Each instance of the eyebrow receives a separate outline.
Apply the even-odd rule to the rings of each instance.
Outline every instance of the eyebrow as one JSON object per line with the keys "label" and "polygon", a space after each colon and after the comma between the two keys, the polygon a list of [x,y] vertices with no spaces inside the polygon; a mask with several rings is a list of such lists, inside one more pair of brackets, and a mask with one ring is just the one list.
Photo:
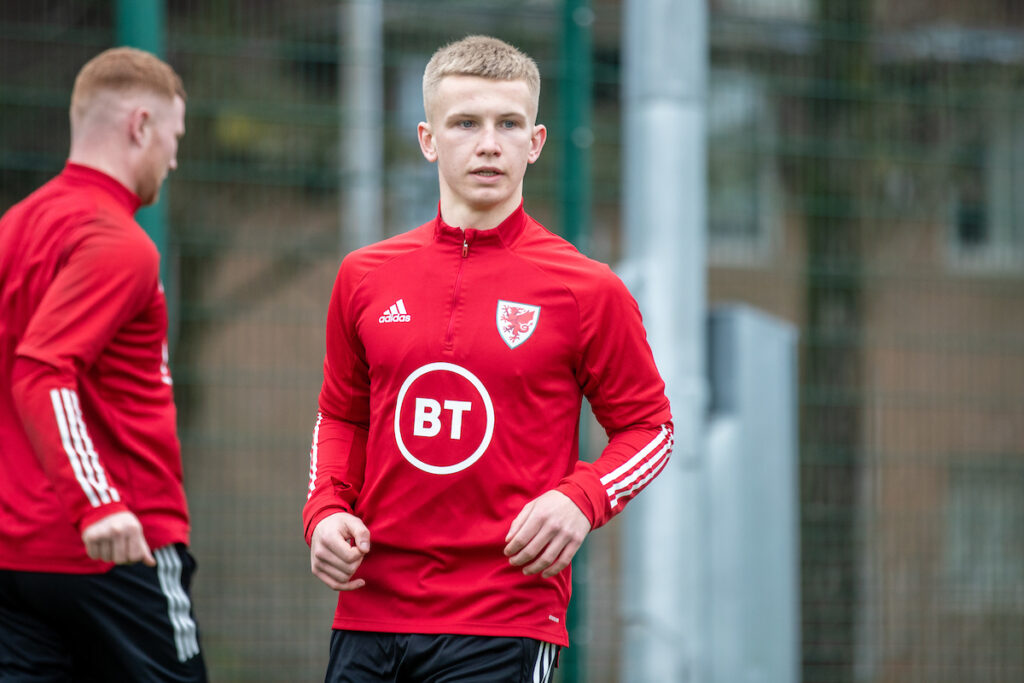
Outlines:
{"label": "eyebrow", "polygon": [[[480,114],[476,114],[464,112],[456,112],[447,116],[445,120],[478,119],[484,117]],[[526,114],[521,112],[507,112],[498,114],[496,118],[503,119],[518,119],[525,120],[528,118]]]}

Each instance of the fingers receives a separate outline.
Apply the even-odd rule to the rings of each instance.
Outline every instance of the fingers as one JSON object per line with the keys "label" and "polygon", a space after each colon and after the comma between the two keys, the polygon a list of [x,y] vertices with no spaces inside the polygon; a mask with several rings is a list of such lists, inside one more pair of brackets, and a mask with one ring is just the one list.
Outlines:
{"label": "fingers", "polygon": [[354,552],[351,559],[344,558],[325,544],[321,543],[311,548],[311,572],[330,588],[339,591],[355,590],[365,585],[365,580],[359,578],[355,579],[351,578],[362,562],[363,554],[352,548]]}
{"label": "fingers", "polygon": [[135,559],[130,559],[129,562],[141,562],[145,565],[152,567],[156,567],[156,561],[147,542],[143,536],[140,536],[141,545],[138,546],[134,549],[132,557]]}
{"label": "fingers", "polygon": [[363,558],[370,549],[370,533],[360,519],[348,513],[336,513],[325,518],[319,522],[312,535],[310,544],[312,573],[333,590],[355,590],[365,585],[364,579],[352,579],[352,576],[359,567]]}
{"label": "fingers", "polygon": [[582,545],[583,537],[575,535],[569,531],[545,528],[538,531],[522,549],[509,557],[509,562],[515,566],[523,566],[523,573],[527,575],[542,573],[545,578],[553,576],[567,567],[575,554]]}
{"label": "fingers", "polygon": [[358,589],[365,585],[365,580],[360,578],[352,579],[354,573],[360,565],[362,557],[357,561],[352,563],[339,563],[336,558],[330,555],[318,554],[315,550],[311,555],[311,572],[326,585],[335,591],[345,591]]}
{"label": "fingers", "polygon": [[[546,566],[540,566],[536,567],[536,572],[542,572],[542,578],[550,578],[556,575],[568,567],[576,553],[582,545],[581,543],[569,544],[565,546],[553,562]],[[524,569],[524,573],[528,574],[535,573],[530,570],[533,565]]]}
{"label": "fingers", "polygon": [[93,559],[118,564],[129,564],[141,562],[149,566],[155,566],[156,562],[146,541],[141,523],[131,512],[122,511],[110,515],[92,524],[83,531],[82,538],[88,555]]}
{"label": "fingers", "polygon": [[[534,506],[534,501],[529,501],[524,507],[513,521],[507,534],[505,540],[508,545],[520,531]],[[519,551],[522,547],[522,541],[516,541],[510,553],[507,547],[505,554],[509,555]]]}
{"label": "fingers", "polygon": [[541,574],[545,578],[550,578],[568,567],[590,529],[590,522],[570,499],[557,491],[549,491],[526,505],[514,520],[506,537],[507,544],[504,552],[513,566],[522,567],[525,575]]}
{"label": "fingers", "polygon": [[112,544],[105,539],[85,540],[86,551],[89,557],[96,560],[111,562],[114,554]]}
{"label": "fingers", "polygon": [[366,583],[361,579],[351,580],[352,576],[360,565],[364,554],[355,547],[344,543],[345,547],[333,547],[328,543],[315,541],[311,546],[311,572],[334,590],[350,590],[361,587]]}
{"label": "fingers", "polygon": [[352,534],[352,545],[356,547],[362,555],[370,551],[370,532],[360,521],[356,528],[349,530]]}
{"label": "fingers", "polygon": [[538,536],[542,531],[542,520],[529,516],[520,523],[514,534],[510,530],[510,538],[506,538],[508,542],[503,552],[515,566],[520,566],[533,559],[550,540],[554,531],[550,530],[542,536]]}
{"label": "fingers", "polygon": [[109,561],[119,564],[129,564],[141,562],[149,566],[155,566],[156,563],[140,527],[136,533],[130,529],[126,534],[116,536],[112,542],[112,557]]}

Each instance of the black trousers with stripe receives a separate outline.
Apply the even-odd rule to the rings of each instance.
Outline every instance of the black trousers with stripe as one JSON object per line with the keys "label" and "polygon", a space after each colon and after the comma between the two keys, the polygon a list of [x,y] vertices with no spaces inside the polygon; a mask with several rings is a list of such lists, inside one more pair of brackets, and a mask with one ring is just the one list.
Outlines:
{"label": "black trousers with stripe", "polygon": [[178,545],[155,550],[156,568],[138,564],[113,567],[108,573],[83,575],[0,570],[0,683],[106,683],[114,681],[151,682],[205,682],[207,678],[189,595],[195,562],[185,547]]}
{"label": "black trousers with stripe", "polygon": [[548,683],[557,664],[559,646],[530,638],[456,635],[408,634],[333,630],[329,663],[325,683]]}

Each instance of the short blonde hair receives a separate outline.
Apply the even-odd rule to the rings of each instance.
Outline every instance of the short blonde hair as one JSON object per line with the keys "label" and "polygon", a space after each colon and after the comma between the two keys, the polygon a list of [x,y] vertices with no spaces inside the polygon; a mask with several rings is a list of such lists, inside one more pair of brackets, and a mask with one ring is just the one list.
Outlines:
{"label": "short blonde hair", "polygon": [[444,46],[436,51],[427,65],[423,77],[423,96],[425,112],[429,115],[431,101],[442,79],[447,76],[460,75],[474,76],[496,80],[524,80],[533,99],[535,110],[539,104],[540,74],[537,65],[533,59],[513,46],[496,38],[480,35],[472,35]]}
{"label": "short blonde hair", "polygon": [[72,91],[70,113],[72,121],[81,118],[99,93],[109,91],[119,94],[134,92],[150,93],[173,100],[175,96],[187,99],[181,78],[169,65],[149,52],[129,47],[119,47],[106,50],[93,58],[82,67],[77,76]]}

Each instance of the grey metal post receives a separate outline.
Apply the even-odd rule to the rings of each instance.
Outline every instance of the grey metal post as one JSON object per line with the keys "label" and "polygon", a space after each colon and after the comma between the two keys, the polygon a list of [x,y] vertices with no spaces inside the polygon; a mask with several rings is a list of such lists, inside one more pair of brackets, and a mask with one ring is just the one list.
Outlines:
{"label": "grey metal post", "polygon": [[797,392],[796,327],[745,305],[717,306],[710,318],[709,366],[712,386],[711,415],[707,441],[707,462],[709,499],[710,619],[708,626],[710,679],[717,683],[796,683],[800,677],[798,478],[797,463]]}
{"label": "grey metal post", "polygon": [[648,336],[672,402],[676,434],[674,457],[660,477],[634,501],[624,515],[624,568],[623,609],[626,624],[622,679],[631,683],[658,683],[706,680],[706,510],[702,445],[707,389],[705,375],[705,232],[706,228],[705,111],[707,68],[707,3],[687,0],[627,0],[625,5],[624,66],[624,122],[625,280],[633,289],[645,317]]}
{"label": "grey metal post", "polygon": [[383,94],[383,25],[381,0],[348,0],[339,6],[340,37],[339,70],[341,101],[341,141],[339,150],[341,231],[340,242],[343,253],[378,240],[383,236],[382,223],[383,141],[385,129]]}

